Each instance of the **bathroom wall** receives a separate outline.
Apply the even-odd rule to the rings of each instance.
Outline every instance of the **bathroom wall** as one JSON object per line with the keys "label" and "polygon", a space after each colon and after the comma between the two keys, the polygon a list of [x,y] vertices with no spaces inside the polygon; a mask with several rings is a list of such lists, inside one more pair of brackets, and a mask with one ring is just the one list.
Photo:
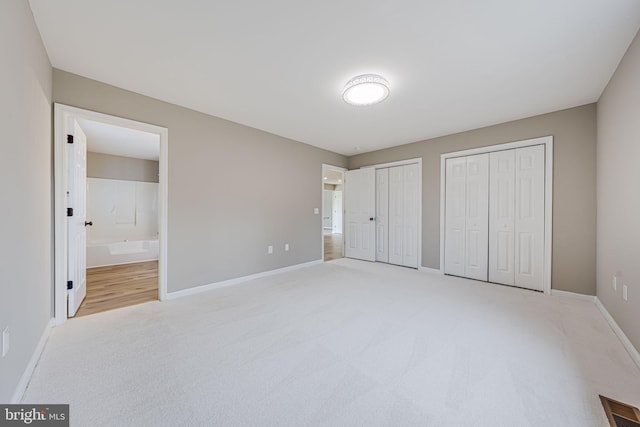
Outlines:
{"label": "bathroom wall", "polygon": [[134,181],[152,182],[159,183],[159,162],[155,160],[140,159],[93,152],[89,151],[87,154],[87,173],[89,177],[114,179]]}
{"label": "bathroom wall", "polygon": [[159,184],[155,183],[95,178],[87,178],[87,220],[92,222],[94,226],[88,227],[87,244],[92,245],[128,240],[157,240],[158,224],[158,188]]}

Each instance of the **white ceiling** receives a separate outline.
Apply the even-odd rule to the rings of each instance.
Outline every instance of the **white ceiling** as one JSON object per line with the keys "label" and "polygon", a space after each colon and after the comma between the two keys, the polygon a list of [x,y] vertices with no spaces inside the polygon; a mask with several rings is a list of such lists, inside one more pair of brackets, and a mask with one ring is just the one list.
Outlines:
{"label": "white ceiling", "polygon": [[79,119],[78,123],[87,136],[87,151],[112,155],[142,159],[155,160],[159,160],[160,139],[159,135],[151,133],[84,119]]}
{"label": "white ceiling", "polygon": [[[295,0],[183,1],[133,0],[29,0],[53,67],[347,155],[444,135],[597,101],[640,25],[640,0],[428,0],[362,1],[327,0],[312,2]],[[341,98],[341,89],[350,77],[367,73],[380,73],[391,83],[391,95],[384,103],[368,107],[350,107]]]}

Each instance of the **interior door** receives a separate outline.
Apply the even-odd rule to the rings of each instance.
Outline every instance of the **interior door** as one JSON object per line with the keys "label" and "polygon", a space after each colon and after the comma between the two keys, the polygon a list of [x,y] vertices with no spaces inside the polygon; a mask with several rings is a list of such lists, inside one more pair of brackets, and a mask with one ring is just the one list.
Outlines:
{"label": "interior door", "polygon": [[389,168],[376,169],[376,243],[376,261],[387,263],[389,262],[389,250],[388,246],[389,238],[389,219],[388,215],[389,209]]}
{"label": "interior door", "polygon": [[397,265],[403,265],[404,235],[404,166],[396,166],[389,168],[389,259],[389,263]]}
{"label": "interior door", "polygon": [[471,278],[484,281],[488,281],[488,212],[489,154],[480,154],[467,157],[466,221],[465,271],[465,276]]}
{"label": "interior door", "polygon": [[410,164],[403,167],[404,182],[403,189],[403,258],[402,265],[407,267],[418,268],[418,255],[417,251],[418,247],[418,228],[419,216],[418,218],[419,183],[418,164]]}
{"label": "interior door", "polygon": [[445,183],[445,273],[460,276],[465,276],[465,240],[466,218],[466,157],[452,158],[446,160]]}
{"label": "interior door", "polygon": [[515,284],[514,265],[514,253],[515,201],[515,149],[490,153],[490,172],[489,243],[490,252],[489,257],[489,281],[512,286]]}
{"label": "interior door", "polygon": [[515,155],[516,168],[515,201],[515,286],[541,291],[543,290],[544,250],[544,246],[545,160],[545,147],[541,145],[517,149]]}
{"label": "interior door", "polygon": [[375,261],[375,168],[364,168],[345,172],[345,184],[344,188],[345,204],[345,257],[371,261]]}
{"label": "interior door", "polygon": [[87,159],[86,136],[76,121],[74,119],[68,126],[68,134],[73,135],[73,144],[67,144],[68,162],[68,206],[73,209],[72,216],[68,216],[68,281],[72,282],[71,289],[68,290],[68,317],[74,316],[86,295],[86,224],[86,165]]}

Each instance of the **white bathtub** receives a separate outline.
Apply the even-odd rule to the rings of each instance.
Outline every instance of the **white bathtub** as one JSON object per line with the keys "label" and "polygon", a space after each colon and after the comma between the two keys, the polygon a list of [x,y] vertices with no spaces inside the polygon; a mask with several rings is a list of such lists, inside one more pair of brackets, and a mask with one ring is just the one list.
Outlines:
{"label": "white bathtub", "polygon": [[133,263],[146,261],[157,260],[159,249],[158,240],[134,240],[136,241],[99,242],[89,242],[87,245],[87,268],[114,265]]}

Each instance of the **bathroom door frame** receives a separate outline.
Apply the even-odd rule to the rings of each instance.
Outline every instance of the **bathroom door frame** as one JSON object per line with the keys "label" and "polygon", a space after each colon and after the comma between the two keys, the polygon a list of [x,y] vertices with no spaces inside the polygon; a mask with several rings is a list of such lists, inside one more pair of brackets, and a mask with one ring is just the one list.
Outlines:
{"label": "bathroom door frame", "polygon": [[[322,165],[322,175],[320,179],[321,183],[321,212],[321,221],[320,234],[321,246],[320,259],[325,263],[324,256],[324,223],[323,219],[324,207],[324,188],[325,183],[323,178],[326,170],[333,170],[342,173],[342,184],[344,184],[344,175],[347,169],[342,167],[324,163]],[[344,193],[343,191],[343,196],[342,207],[343,211],[342,218],[343,242],[342,253],[342,257],[344,257]],[[333,233],[333,226],[331,229]]]}
{"label": "bathroom door frame", "polygon": [[72,119],[84,119],[156,134],[160,137],[159,170],[159,207],[158,224],[159,232],[158,297],[161,302],[167,298],[167,227],[168,187],[168,129],[163,127],[92,111],[62,104],[54,103],[54,243],[54,317],[56,325],[60,325],[67,321],[67,269],[68,255],[66,201],[68,160],[67,155],[66,123]]}

